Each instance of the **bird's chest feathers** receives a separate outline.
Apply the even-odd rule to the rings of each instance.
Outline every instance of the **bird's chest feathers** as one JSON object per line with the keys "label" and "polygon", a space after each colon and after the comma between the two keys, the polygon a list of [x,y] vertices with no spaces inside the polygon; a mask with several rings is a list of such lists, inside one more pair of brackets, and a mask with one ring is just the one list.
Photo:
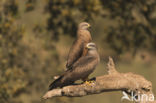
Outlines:
{"label": "bird's chest feathers", "polygon": [[90,42],[92,39],[89,31],[87,30],[82,30],[78,32],[78,37],[85,42]]}

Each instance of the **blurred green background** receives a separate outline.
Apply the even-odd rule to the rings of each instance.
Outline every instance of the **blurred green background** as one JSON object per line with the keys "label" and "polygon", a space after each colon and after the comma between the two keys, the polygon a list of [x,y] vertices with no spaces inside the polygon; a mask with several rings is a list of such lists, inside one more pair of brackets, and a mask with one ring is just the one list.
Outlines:
{"label": "blurred green background", "polygon": [[[69,49],[76,36],[76,29],[78,24],[83,21],[88,21],[91,25],[91,32],[94,42],[97,44],[99,53],[101,58],[101,62],[91,76],[92,77],[107,74],[106,67],[109,56],[113,57],[116,67],[119,72],[133,72],[142,75],[153,84],[153,91],[156,95],[156,52],[156,0],[0,0],[0,103],[56,103],[60,102],[65,103],[96,103],[94,102],[103,103],[119,103],[121,102],[122,92],[107,92],[88,96],[71,98],[65,97],[58,97],[44,101],[41,98],[48,88],[49,83],[53,81],[53,76],[61,74],[65,68],[66,60]],[[132,103],[125,100],[122,103]]]}

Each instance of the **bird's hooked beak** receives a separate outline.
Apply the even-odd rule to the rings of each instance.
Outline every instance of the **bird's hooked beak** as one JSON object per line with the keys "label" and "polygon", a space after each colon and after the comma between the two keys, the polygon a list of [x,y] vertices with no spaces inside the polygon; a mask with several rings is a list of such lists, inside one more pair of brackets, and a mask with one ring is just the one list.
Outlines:
{"label": "bird's hooked beak", "polygon": [[91,46],[87,44],[86,48],[88,49],[93,48]]}
{"label": "bird's hooked beak", "polygon": [[88,24],[88,28],[92,27],[90,26],[92,25]]}

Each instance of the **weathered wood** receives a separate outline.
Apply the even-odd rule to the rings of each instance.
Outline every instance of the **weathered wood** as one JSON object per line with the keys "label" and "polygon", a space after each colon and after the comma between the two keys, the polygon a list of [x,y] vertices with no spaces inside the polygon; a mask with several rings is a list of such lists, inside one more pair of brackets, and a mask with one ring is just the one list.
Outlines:
{"label": "weathered wood", "polygon": [[[131,92],[135,93],[144,94],[153,94],[152,91],[152,85],[150,81],[146,80],[143,76],[132,73],[120,73],[116,71],[114,63],[112,59],[113,58],[109,58],[108,67],[108,75],[105,75],[97,77],[92,81],[94,82],[89,83],[85,83],[77,85],[74,85],[66,86],[62,88],[58,89],[54,89],[50,91],[49,91],[42,97],[45,99],[46,99],[58,96],[59,96],[78,97],[87,95],[96,94],[104,92],[119,91],[124,91],[129,94],[131,94]],[[154,103],[156,102],[143,101],[139,103]]]}

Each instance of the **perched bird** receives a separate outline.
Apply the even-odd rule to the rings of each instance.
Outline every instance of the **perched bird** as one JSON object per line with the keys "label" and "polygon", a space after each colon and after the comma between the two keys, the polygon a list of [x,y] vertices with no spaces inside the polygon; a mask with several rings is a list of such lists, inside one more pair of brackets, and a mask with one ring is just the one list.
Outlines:
{"label": "perched bird", "polygon": [[77,32],[77,37],[76,39],[73,43],[71,48],[70,49],[67,60],[66,68],[67,70],[71,68],[72,66],[81,56],[86,55],[87,49],[85,49],[85,45],[93,40],[92,39],[90,32],[89,33],[88,29],[90,26],[91,25],[86,22],[83,22],[79,24]]}
{"label": "perched bird", "polygon": [[99,62],[100,60],[99,55],[97,51],[97,47],[96,47],[95,43],[88,43],[85,47],[87,48],[87,52],[85,56],[80,57],[72,66],[71,69],[69,69],[57,79],[53,82],[50,84],[49,89],[50,90],[55,89],[53,88],[61,87],[73,84],[76,80],[80,80],[80,79],[84,81],[86,81],[87,80],[89,75],[92,73]]}

